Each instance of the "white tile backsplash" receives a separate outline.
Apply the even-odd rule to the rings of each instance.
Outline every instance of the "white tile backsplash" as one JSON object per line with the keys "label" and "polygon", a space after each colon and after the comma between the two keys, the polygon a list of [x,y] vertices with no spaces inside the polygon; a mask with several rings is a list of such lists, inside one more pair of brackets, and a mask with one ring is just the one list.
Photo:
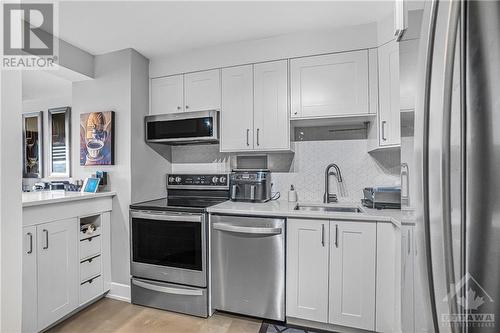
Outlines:
{"label": "white tile backsplash", "polygon": [[[358,202],[362,197],[362,189],[367,186],[382,185],[400,185],[400,150],[381,151],[370,154],[367,153],[367,139],[354,139],[349,140],[309,141],[295,142],[295,153],[292,160],[289,154],[272,154],[272,165],[278,165],[280,172],[272,172],[273,191],[280,191],[282,198],[286,200],[290,184],[295,185],[300,201],[321,201],[324,193],[324,177],[325,167],[331,163],[336,163],[341,170],[343,182],[338,184],[332,175],[330,179],[330,188],[332,193],[337,193],[340,201],[353,201]],[[202,145],[198,146],[177,146],[172,148],[172,172],[227,172],[231,170],[233,158],[237,154],[219,153],[219,145]],[[290,170],[283,173],[282,170]]]}

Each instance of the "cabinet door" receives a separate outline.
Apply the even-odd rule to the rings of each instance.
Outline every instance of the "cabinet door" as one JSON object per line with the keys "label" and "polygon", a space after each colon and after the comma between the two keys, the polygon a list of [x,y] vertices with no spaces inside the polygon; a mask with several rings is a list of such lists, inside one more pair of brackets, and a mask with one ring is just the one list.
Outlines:
{"label": "cabinet door", "polygon": [[291,85],[292,117],[319,117],[366,114],[369,112],[368,99],[369,84],[368,79],[368,50],[360,50],[362,51],[347,52],[328,55],[308,57],[290,60],[291,72]]}
{"label": "cabinet door", "polygon": [[401,299],[402,331],[409,333],[415,332],[414,311],[414,263],[415,259],[414,244],[414,226],[407,226],[403,225],[401,228],[402,252],[401,292]]}
{"label": "cabinet door", "polygon": [[419,40],[416,39],[401,41],[399,44],[400,78],[399,76],[400,86],[400,110],[415,110],[415,103],[417,87],[417,65]]}
{"label": "cabinet door", "polygon": [[79,285],[78,266],[79,262],[78,257],[78,223],[76,218],[47,223],[37,226],[38,292],[38,329],[41,330],[72,311],[78,306],[78,289]]}
{"label": "cabinet door", "polygon": [[37,251],[36,236],[36,227],[34,226],[23,228],[23,255],[22,270],[23,268],[22,277],[22,332],[37,332],[37,271],[36,267],[37,263],[36,257]]}
{"label": "cabinet door", "polygon": [[366,222],[342,222],[332,221],[330,227],[330,276],[329,307],[329,323],[334,324],[369,330],[375,330],[375,286],[376,274],[375,270],[376,262],[376,223]]}
{"label": "cabinet door", "polygon": [[286,316],[326,323],[328,319],[328,257],[329,253],[328,242],[328,236],[329,222],[318,220],[287,219],[287,299]]}
{"label": "cabinet door", "polygon": [[184,75],[184,85],[185,111],[220,110],[221,99],[220,70],[216,68],[216,70],[205,71],[187,74]]}
{"label": "cabinet door", "polygon": [[379,123],[379,142],[381,146],[392,145],[396,145],[400,144],[400,97],[399,74],[399,47],[397,41],[392,41],[378,48],[379,55],[378,59],[379,63]]}
{"label": "cabinet door", "polygon": [[245,65],[236,67],[226,68],[222,70],[222,85],[221,138],[221,151],[242,150],[251,150],[254,148],[253,137],[253,65]]}
{"label": "cabinet door", "polygon": [[155,115],[158,114],[165,114],[179,112],[183,111],[183,75],[176,75],[167,77],[151,79],[151,114]]}
{"label": "cabinet door", "polygon": [[255,149],[263,150],[284,149],[289,148],[290,140],[288,114],[288,89],[287,60],[264,63],[254,65],[254,145]]}

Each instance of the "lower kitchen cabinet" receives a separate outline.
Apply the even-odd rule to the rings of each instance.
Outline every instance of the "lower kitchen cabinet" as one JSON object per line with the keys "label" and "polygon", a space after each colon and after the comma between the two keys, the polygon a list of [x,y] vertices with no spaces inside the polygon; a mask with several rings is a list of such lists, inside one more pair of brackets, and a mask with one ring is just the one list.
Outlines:
{"label": "lower kitchen cabinet", "polygon": [[78,231],[78,222],[76,218],[59,221],[51,222],[37,226],[37,248],[38,272],[37,276],[38,304],[38,328],[46,327],[72,311],[78,306],[78,285],[74,282],[78,280],[78,269],[79,269],[77,241]]}
{"label": "lower kitchen cabinet", "polygon": [[328,260],[329,250],[327,242],[329,225],[329,221],[315,220],[288,219],[287,224],[287,316],[290,316],[320,322],[327,322],[328,316],[328,266]]}
{"label": "lower kitchen cabinet", "polygon": [[332,324],[371,330],[375,330],[375,312],[376,250],[376,223],[370,222],[348,222],[332,221],[330,227],[330,262],[329,317],[328,322]]}
{"label": "lower kitchen cabinet", "polygon": [[[22,326],[22,332],[38,332],[46,329],[73,312],[84,307],[97,299],[110,289],[110,243],[109,234],[112,197],[93,200],[94,205],[88,205],[89,200],[67,204],[63,207],[51,204],[25,207],[23,211],[23,250]],[[96,229],[90,234],[81,231],[81,227],[93,224]]]}
{"label": "lower kitchen cabinet", "polygon": [[[304,219],[288,218],[287,223],[287,307],[286,312],[287,320],[308,326],[326,329],[338,330],[339,326],[372,331],[388,332],[397,331],[397,324],[390,325],[376,325],[377,318],[384,318],[396,312],[396,298],[389,302],[385,297],[376,298],[383,292],[388,293],[392,287],[386,285],[393,284],[396,291],[398,282],[393,278],[386,279],[385,274],[379,274],[376,270],[390,267],[396,273],[394,257],[384,255],[388,249],[392,252],[398,247],[393,244],[378,244],[377,229],[390,234],[385,239],[389,239],[398,233],[396,227],[387,222],[379,223],[375,222]],[[383,258],[377,255],[378,251],[384,254]]]}
{"label": "lower kitchen cabinet", "polygon": [[401,245],[402,254],[401,261],[402,268],[401,273],[401,298],[402,332],[409,333],[415,332],[415,298],[414,289],[415,255],[414,226],[410,225],[403,225],[401,229]]}

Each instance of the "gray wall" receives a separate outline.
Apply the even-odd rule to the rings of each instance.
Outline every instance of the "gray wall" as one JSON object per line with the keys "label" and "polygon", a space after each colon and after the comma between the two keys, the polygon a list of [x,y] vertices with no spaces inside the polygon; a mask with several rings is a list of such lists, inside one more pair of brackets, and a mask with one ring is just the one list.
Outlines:
{"label": "gray wall", "polygon": [[[111,220],[111,246],[112,282],[128,285],[130,276],[129,265],[130,250],[129,245],[129,207],[133,198],[150,199],[156,198],[160,193],[158,184],[169,170],[169,162],[158,156],[155,151],[143,144],[144,138],[142,131],[143,117],[148,111],[148,60],[132,49],[126,49],[95,57],[95,80],[73,83],[72,138],[72,174],[74,179],[83,179],[98,170],[107,171],[109,176],[109,188],[117,193],[113,203],[113,210]],[[115,111],[115,165],[111,166],[91,167],[80,167],[79,162],[79,129],[80,114],[95,111]],[[142,186],[136,186],[139,182],[144,182]]]}

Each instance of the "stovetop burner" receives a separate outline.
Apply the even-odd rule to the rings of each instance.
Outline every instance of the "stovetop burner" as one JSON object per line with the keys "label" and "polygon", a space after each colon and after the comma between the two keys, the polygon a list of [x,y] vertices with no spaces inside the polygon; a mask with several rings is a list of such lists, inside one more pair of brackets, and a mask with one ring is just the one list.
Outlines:
{"label": "stovetop burner", "polygon": [[169,197],[160,199],[148,201],[131,205],[130,209],[145,210],[170,211],[183,211],[204,212],[206,208],[228,200],[227,197]]}

